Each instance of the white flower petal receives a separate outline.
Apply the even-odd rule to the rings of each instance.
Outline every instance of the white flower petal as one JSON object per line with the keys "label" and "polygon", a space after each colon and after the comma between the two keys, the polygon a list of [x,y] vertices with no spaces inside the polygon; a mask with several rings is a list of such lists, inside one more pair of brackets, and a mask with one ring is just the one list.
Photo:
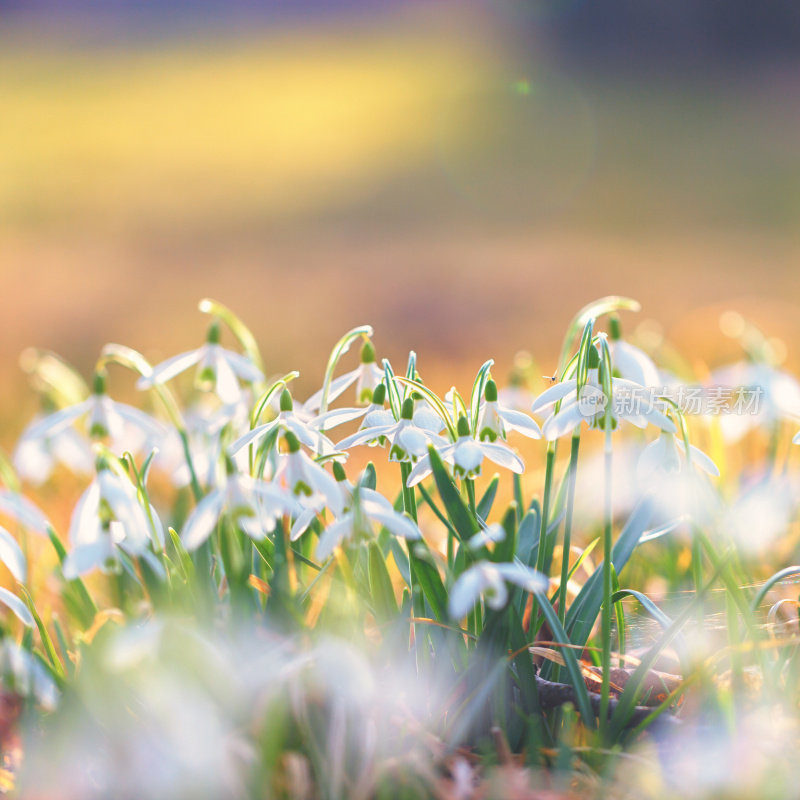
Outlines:
{"label": "white flower petal", "polygon": [[103,537],[99,516],[100,488],[95,479],[81,495],[72,513],[69,532],[69,541],[72,547],[96,542]]}
{"label": "white flower petal", "polygon": [[563,408],[556,414],[552,414],[544,423],[542,427],[543,434],[547,440],[551,441],[573,431],[586,419],[576,403],[565,409]]}
{"label": "white flower petal", "polygon": [[263,374],[254,364],[249,357],[231,350],[223,349],[220,355],[230,366],[233,371],[239,378],[248,383],[256,383],[263,382],[265,379]]}
{"label": "white flower petal", "polygon": [[352,447],[367,443],[382,436],[390,437],[397,429],[397,423],[390,424],[392,425],[370,427],[362,429],[340,441],[336,445],[336,450],[346,450]]}
{"label": "white flower petal", "polygon": [[309,423],[309,427],[325,431],[365,416],[370,410],[369,406],[365,407],[354,408],[344,408],[336,409],[316,418]]}
{"label": "white flower petal", "polygon": [[298,516],[291,528],[290,535],[290,541],[296,541],[309,527],[315,518],[317,512],[313,509],[304,509]]}
{"label": "white flower petal", "polygon": [[498,415],[501,419],[506,427],[531,438],[537,439],[541,438],[542,434],[538,424],[528,415],[518,411],[498,405],[497,410]]}
{"label": "white flower petal", "polygon": [[570,379],[570,380],[559,382],[550,387],[537,397],[533,404],[531,409],[532,413],[538,413],[544,411],[571,393],[577,394],[577,379]]}
{"label": "white flower petal", "polygon": [[70,551],[63,562],[62,571],[65,579],[72,580],[95,569],[105,569],[108,563],[114,556],[113,546],[109,538],[104,536],[93,542],[79,545]]}
{"label": "white flower petal", "polygon": [[20,547],[12,535],[0,525],[0,559],[6,566],[17,581],[21,583],[25,583],[27,572],[27,565],[25,557]]}
{"label": "white flower petal", "polygon": [[162,362],[153,369],[150,375],[141,377],[137,382],[136,387],[141,390],[149,388],[156,384],[164,383],[199,362],[204,356],[206,352],[205,346],[195,350],[184,352],[170,358]]}
{"label": "white flower petal", "polygon": [[218,344],[210,347],[216,347],[214,360],[215,380],[215,392],[222,402],[228,404],[234,404],[238,402],[242,393],[235,373]]}
{"label": "white flower petal", "polygon": [[278,425],[280,420],[276,419],[258,426],[239,438],[230,445],[227,452],[231,455],[234,455],[242,449],[266,436],[273,429]]}
{"label": "white flower petal", "polygon": [[184,525],[181,537],[183,545],[187,551],[194,551],[207,540],[216,525],[223,507],[224,496],[220,490],[214,490],[201,500]]}
{"label": "white flower petal", "polygon": [[376,521],[388,530],[393,534],[408,539],[417,539],[421,538],[420,530],[410,517],[404,515],[394,511],[388,511],[380,505],[365,501],[362,505],[364,513],[370,518]]}
{"label": "white flower petal", "polygon": [[495,463],[508,469],[518,474],[524,473],[524,463],[521,458],[508,447],[499,443],[491,443],[485,442],[479,445],[485,456]]}
{"label": "white flower petal", "polygon": [[412,469],[408,477],[406,485],[409,489],[414,486],[426,478],[432,471],[429,454],[422,457]]}
{"label": "white flower petal", "polygon": [[[342,375],[337,378],[333,379],[329,385],[327,400],[329,404],[335,401],[350,386],[358,380],[360,370],[356,369]],[[310,412],[316,411],[320,408],[322,399],[322,388],[317,391],[303,403],[303,408]]]}
{"label": "white flower petal", "polygon": [[354,519],[352,513],[346,513],[326,528],[321,535],[315,553],[316,558],[318,562],[325,562],[335,549],[344,540],[352,537],[353,533],[353,525]]}
{"label": "white flower petal", "polygon": [[461,437],[455,444],[453,452],[453,460],[455,464],[467,473],[472,473],[480,467],[484,457],[484,449],[469,437]]}
{"label": "white flower petal", "polygon": [[529,592],[538,592],[545,591],[549,585],[549,581],[547,577],[533,568],[528,567],[517,561],[510,563],[505,563],[495,564],[496,568],[503,579],[511,582]]}
{"label": "white flower petal", "polygon": [[7,606],[27,627],[32,627],[36,624],[30,611],[21,599],[6,589],[0,586],[0,602]]}
{"label": "white flower petal", "polygon": [[38,422],[32,425],[25,431],[25,435],[31,439],[44,438],[48,438],[53,436],[68,426],[75,420],[88,411],[92,404],[92,398],[73,406],[67,407],[47,416]]}

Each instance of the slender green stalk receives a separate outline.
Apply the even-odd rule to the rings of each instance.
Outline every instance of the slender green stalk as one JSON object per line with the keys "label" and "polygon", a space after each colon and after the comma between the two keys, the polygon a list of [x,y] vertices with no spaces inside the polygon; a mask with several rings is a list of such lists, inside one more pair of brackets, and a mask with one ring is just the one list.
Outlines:
{"label": "slender green stalk", "polygon": [[603,599],[601,617],[602,656],[601,661],[602,674],[600,708],[599,714],[601,735],[605,735],[607,729],[610,688],[611,647],[612,583],[612,573],[611,569],[613,522],[612,505],[612,461],[611,428],[607,425],[605,433],[605,449],[604,456],[605,462],[604,521],[604,531],[603,538],[604,554],[602,578],[603,582]]}
{"label": "slender green stalk", "polygon": [[568,470],[567,504],[563,542],[563,549],[558,603],[559,607],[558,612],[560,620],[563,626],[565,620],[567,587],[569,574],[569,557],[571,545],[571,535],[573,516],[578,457],[580,441],[580,428],[573,435],[571,442],[570,460]]}

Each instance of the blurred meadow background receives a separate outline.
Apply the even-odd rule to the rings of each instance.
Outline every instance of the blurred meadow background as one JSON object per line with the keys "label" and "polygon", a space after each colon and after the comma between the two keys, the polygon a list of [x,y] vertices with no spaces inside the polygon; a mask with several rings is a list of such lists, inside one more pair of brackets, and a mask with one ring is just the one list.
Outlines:
{"label": "blurred meadow background", "polygon": [[738,352],[717,328],[718,313],[732,306],[787,343],[788,357],[797,364],[800,188],[800,13],[795,3],[675,2],[656,8],[625,0],[504,0],[494,3],[295,2],[291,4],[66,2],[0,0],[0,249],[2,334],[0,345],[3,444],[11,443],[35,405],[17,361],[26,345],[54,349],[87,374],[102,345],[111,339],[137,348],[154,361],[198,344],[205,331],[195,303],[208,295],[230,306],[254,329],[273,373],[298,367],[305,390],[318,386],[328,349],[343,331],[362,322],[375,326],[378,353],[402,364],[409,348],[419,351],[421,370],[440,389],[470,377],[485,358],[495,357],[501,375],[521,348],[531,351],[545,373],[554,366],[560,333],[576,308],[608,292],[633,296],[676,344],[701,358]]}

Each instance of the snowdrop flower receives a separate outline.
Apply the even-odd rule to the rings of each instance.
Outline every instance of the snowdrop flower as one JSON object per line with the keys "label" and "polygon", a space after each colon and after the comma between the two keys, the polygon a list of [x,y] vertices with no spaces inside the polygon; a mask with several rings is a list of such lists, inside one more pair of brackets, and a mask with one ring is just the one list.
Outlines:
{"label": "snowdrop flower", "polygon": [[185,523],[181,537],[184,547],[189,551],[195,550],[207,540],[222,516],[230,517],[251,539],[260,540],[275,529],[277,519],[283,516],[298,516],[301,511],[300,505],[287,491],[269,482],[253,478],[249,475],[236,473],[233,463],[228,460],[226,477],[223,482],[202,499]]}
{"label": "snowdrop flower", "polygon": [[486,382],[484,393],[484,401],[481,405],[478,420],[478,439],[482,441],[486,440],[493,442],[498,439],[505,440],[507,435],[507,431],[516,431],[530,438],[537,439],[541,438],[541,431],[537,423],[529,416],[499,403],[496,383],[492,379]]}
{"label": "snowdrop flower", "polygon": [[792,438],[792,443],[796,444],[800,444],[800,432],[799,432]]}
{"label": "snowdrop flower", "polygon": [[[94,392],[85,401],[58,411],[31,425],[26,431],[26,442],[28,458],[39,458],[39,451],[31,448],[31,444],[39,440],[55,455],[53,442],[68,430],[75,421],[85,415],[87,419],[88,434],[92,438],[109,438],[111,450],[117,453],[127,451],[138,453],[150,451],[166,434],[165,427],[147,414],[132,406],[111,400],[105,393],[105,375],[96,372],[94,380]],[[23,471],[38,477],[42,475],[36,464],[27,460],[25,451],[16,450],[15,461]]]}
{"label": "snowdrop flower", "polygon": [[430,421],[425,417],[421,418],[416,416],[414,410],[414,400],[409,397],[403,403],[400,420],[389,424],[366,427],[338,443],[337,448],[343,451],[353,446],[374,442],[383,437],[391,443],[389,460],[400,462],[415,462],[427,453],[427,444],[444,445],[448,441],[440,436],[437,431],[432,430]]}
{"label": "snowdrop flower", "polygon": [[337,450],[332,441],[313,426],[304,420],[294,412],[292,398],[288,389],[283,389],[280,400],[280,410],[276,418],[267,423],[258,426],[236,440],[229,449],[230,454],[234,455],[245,447],[262,439],[279,427],[292,432],[301,443],[318,454],[326,456],[334,454]]}
{"label": "snowdrop flower", "polygon": [[327,430],[363,417],[359,430],[371,427],[392,425],[395,421],[390,411],[385,407],[386,395],[386,385],[382,382],[377,385],[372,394],[371,402],[368,406],[352,407],[336,409],[318,417],[309,422],[310,427],[323,431]]}
{"label": "snowdrop flower", "polygon": [[[800,421],[800,384],[791,374],[764,363],[741,362],[712,372],[710,384],[728,389],[738,387],[748,395],[741,395],[746,405],[736,413],[722,414],[719,419],[721,431],[727,442],[735,443],[756,426],[770,429],[783,420],[794,422]],[[733,410],[737,412],[735,399]]]}
{"label": "snowdrop flower", "polygon": [[104,571],[112,571],[116,565],[116,546],[134,556],[147,558],[148,548],[151,540],[159,550],[164,547],[164,531],[155,509],[150,506],[148,515],[139,500],[136,489],[127,479],[112,471],[106,459],[100,456],[97,463],[97,476],[81,496],[73,512],[69,532],[69,538],[72,549],[64,561],[63,572],[65,578],[72,579],[98,568]]}
{"label": "snowdrop flower", "polygon": [[151,374],[140,378],[137,383],[137,389],[147,389],[170,380],[191,367],[197,365],[196,386],[203,390],[214,390],[224,404],[235,403],[240,400],[242,393],[239,380],[252,384],[265,381],[263,374],[246,356],[224,348],[220,345],[220,327],[218,322],[214,322],[209,328],[206,342],[199,348],[179,354],[170,358],[153,368]]}
{"label": "snowdrop flower", "polygon": [[325,561],[343,541],[352,541],[362,536],[371,538],[372,526],[376,524],[384,527],[393,534],[410,540],[422,538],[419,529],[410,517],[395,511],[387,501],[378,494],[358,486],[354,491],[347,511],[330,524],[321,534],[316,550],[316,559],[321,562]]}
{"label": "snowdrop flower", "polygon": [[546,576],[518,561],[513,562],[496,563],[483,560],[475,563],[461,574],[454,584],[450,593],[448,604],[449,615],[454,619],[461,619],[469,613],[481,596],[485,598],[487,605],[494,610],[500,610],[508,600],[508,590],[505,582],[510,582],[529,592],[539,592],[548,589],[549,582]]}
{"label": "snowdrop flower", "polygon": [[798,483],[796,479],[786,475],[761,480],[741,494],[725,512],[722,522],[723,530],[729,533],[743,552],[752,555],[763,553],[773,546],[778,538],[785,535],[790,526],[798,506]]}
{"label": "snowdrop flower", "polygon": [[74,474],[86,474],[92,472],[94,461],[90,445],[77,431],[70,427],[62,430],[54,436],[32,436],[30,431],[36,432],[36,427],[46,418],[37,415],[22,433],[15,448],[12,459],[15,468],[21,479],[35,485],[41,485],[50,477],[57,463],[64,463]]}
{"label": "snowdrop flower", "polygon": [[278,454],[278,463],[273,478],[275,482],[281,485],[298,498],[300,504],[310,509],[318,510],[327,505],[335,515],[341,514],[344,505],[341,493],[335,479],[322,467],[301,450],[300,442],[292,431],[285,431],[283,437],[288,451]]}
{"label": "snowdrop flower", "polygon": [[644,387],[656,387],[662,383],[658,369],[650,357],[641,349],[622,340],[619,318],[613,315],[609,321],[609,347],[612,364],[615,375]]}
{"label": "snowdrop flower", "polygon": [[689,445],[689,457],[682,437],[663,432],[660,436],[641,450],[636,467],[636,476],[633,484],[650,493],[662,520],[656,524],[656,529],[662,532],[668,532],[672,526],[688,518],[699,524],[710,522],[718,506],[718,497],[708,481],[702,479],[702,475],[718,477],[720,473],[712,459],[697,447]]}
{"label": "snowdrop flower", "polygon": [[[327,399],[328,403],[333,402],[355,383],[356,387],[356,403],[363,404],[368,404],[373,396],[373,391],[384,380],[384,372],[377,366],[375,350],[371,342],[367,340],[362,347],[359,366],[355,369],[333,380],[329,385]],[[303,409],[308,412],[315,412],[320,409],[322,400],[322,389],[310,396],[303,405]]]}
{"label": "snowdrop flower", "polygon": [[[472,437],[466,417],[460,416],[457,427],[458,437],[455,442],[442,445],[434,445],[442,460],[453,465],[454,476],[461,478],[473,478],[481,475],[481,467],[484,457],[520,475],[524,470],[524,462],[507,445],[496,442],[478,441]],[[420,482],[432,472],[429,453],[417,462],[409,475],[407,484],[410,488]]]}
{"label": "snowdrop flower", "polygon": [[[663,432],[657,439],[645,447],[639,459],[637,470],[638,476],[640,481],[647,484],[656,483],[671,474],[677,473],[684,469],[688,464],[685,444],[681,437]],[[713,460],[696,446],[689,445],[689,458],[693,466],[714,477],[719,477],[720,472]]]}
{"label": "snowdrop flower", "polygon": [[[578,396],[577,378],[562,381],[547,389],[537,398],[532,407],[534,414],[553,409],[560,400],[561,406],[557,412],[553,411],[543,425],[543,434],[549,441],[572,432],[584,421],[592,429],[603,428],[605,424],[605,407],[608,401],[602,389],[599,374],[599,354],[593,345],[589,352],[589,366],[586,383]],[[615,401],[611,411],[612,430],[623,420],[643,429],[649,422],[672,434],[677,430],[673,422],[653,404],[645,402],[636,402],[637,398],[645,399],[642,393],[645,387],[630,380],[611,377],[612,396],[625,396],[634,401],[628,404]]]}

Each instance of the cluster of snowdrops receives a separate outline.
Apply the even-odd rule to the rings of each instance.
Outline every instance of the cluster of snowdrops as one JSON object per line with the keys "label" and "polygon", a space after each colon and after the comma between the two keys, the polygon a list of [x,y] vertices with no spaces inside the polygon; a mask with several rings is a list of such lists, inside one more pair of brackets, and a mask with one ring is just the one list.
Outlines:
{"label": "cluster of snowdrops", "polygon": [[[254,338],[232,311],[210,300],[200,304],[211,319],[203,345],[153,366],[141,354],[121,345],[105,346],[89,386],[53,353],[29,353],[27,368],[43,399],[43,412],[24,429],[11,459],[3,460],[0,514],[16,526],[16,536],[0,526],[0,558],[17,582],[17,590],[0,589],[0,599],[22,623],[12,666],[18,688],[50,708],[81,666],[75,654],[83,634],[109,619],[98,604],[121,609],[128,621],[177,610],[213,620],[255,617],[280,630],[344,630],[332,585],[358,599],[360,627],[404,625],[403,644],[421,674],[433,662],[446,662],[453,675],[469,675],[471,653],[492,645],[515,689],[505,696],[518,710],[504,714],[478,691],[482,681],[476,676],[435,730],[452,744],[480,742],[482,715],[502,725],[513,750],[545,741],[529,720],[541,715],[529,646],[545,626],[554,646],[537,675],[563,681],[584,726],[611,741],[625,736],[642,698],[639,684],[689,616],[666,622],[643,593],[630,591],[663,625],[665,633],[623,693],[611,680],[612,660],[621,658],[620,573],[637,545],[688,525],[697,533],[693,554],[699,562],[692,574],[698,599],[726,568],[700,529],[711,505],[708,492],[719,471],[710,456],[690,443],[687,421],[679,405],[668,400],[627,410],[612,398],[665,382],[649,355],[622,338],[616,312],[636,309],[635,302],[615,296],[588,306],[573,319],[552,384],[535,396],[518,382],[498,388],[489,361],[482,366],[468,395],[453,389],[441,398],[422,381],[413,352],[401,372],[377,358],[368,325],[347,332],[332,350],[320,389],[302,402],[291,393],[296,372],[268,380]],[[588,566],[590,548],[576,548],[572,540],[580,440],[587,429],[604,440],[599,545],[603,562],[575,589],[577,571]],[[67,629],[51,609],[37,608],[36,590],[26,586],[27,533],[49,538],[58,555]],[[88,482],[72,510],[68,531],[57,531],[23,489],[44,484],[64,466]],[[629,425],[644,431],[636,459],[637,498],[614,540],[620,513],[614,501],[614,462],[617,433]],[[516,447],[523,438],[545,440],[544,485],[534,493],[520,478],[526,466]],[[151,414],[111,398],[111,366],[133,370]],[[747,424],[799,419],[785,393],[779,398],[768,384],[762,406]],[[578,652],[600,627],[594,687]],[[176,387],[189,370],[194,373],[191,405],[179,403]],[[786,374],[754,366],[744,380],[768,382]],[[347,458],[363,448],[374,460],[356,475]],[[378,490],[379,477],[396,470],[392,497]],[[680,692],[675,690],[651,715],[675,711]],[[101,602],[90,588],[104,574],[111,588]],[[556,449],[564,437],[571,443],[562,475]],[[348,351],[358,351],[358,366],[345,372],[339,364]],[[495,509],[499,487],[514,499],[498,513]],[[584,401],[594,392],[605,400],[594,407]],[[421,503],[432,523],[420,526]],[[563,726],[563,719],[545,718],[545,726]],[[672,486],[668,505],[657,495]],[[433,524],[438,535],[422,536]]]}

